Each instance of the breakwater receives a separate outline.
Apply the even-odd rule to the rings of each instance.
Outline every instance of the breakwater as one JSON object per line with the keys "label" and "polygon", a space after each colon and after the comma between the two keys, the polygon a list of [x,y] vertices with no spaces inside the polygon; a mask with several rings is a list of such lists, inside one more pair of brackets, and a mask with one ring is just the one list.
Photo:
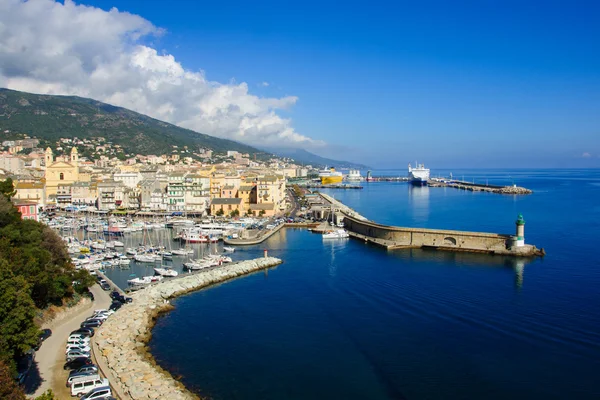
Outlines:
{"label": "breakwater", "polygon": [[168,311],[172,306],[167,302],[171,298],[221,282],[281,264],[282,260],[272,257],[265,257],[222,266],[213,269],[185,275],[147,287],[131,295],[133,302],[125,305],[99,328],[95,336],[94,344],[96,357],[101,359],[99,363],[105,365],[114,379],[110,382],[125,399],[198,399],[196,395],[190,392],[167,372],[156,365],[146,347],[156,317],[162,312]]}
{"label": "breakwater", "polygon": [[427,182],[429,187],[448,187],[470,191],[478,191],[501,194],[518,195],[524,195],[533,193],[532,190],[514,185],[512,186],[504,186],[483,184],[454,180],[446,180],[435,178],[433,178]]}
{"label": "breakwater", "polygon": [[344,227],[352,237],[390,249],[417,248],[426,248],[458,252],[474,252],[503,255],[528,257],[545,255],[544,249],[539,249],[535,246],[517,242],[517,235],[462,231],[419,228],[398,227],[379,224],[369,220],[330,196],[321,193],[322,198],[331,204],[333,208],[340,211],[344,216]]}

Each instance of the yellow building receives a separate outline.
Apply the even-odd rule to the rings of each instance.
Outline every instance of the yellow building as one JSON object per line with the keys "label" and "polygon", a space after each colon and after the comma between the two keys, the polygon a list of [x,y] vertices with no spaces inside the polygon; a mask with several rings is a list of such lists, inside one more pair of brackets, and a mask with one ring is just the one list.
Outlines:
{"label": "yellow building", "polygon": [[15,186],[16,194],[14,198],[20,201],[29,201],[37,203],[39,205],[45,205],[46,198],[45,191],[45,186],[43,182],[26,182],[16,181]]}
{"label": "yellow building", "polygon": [[45,152],[45,162],[46,168],[45,172],[46,190],[46,196],[56,195],[59,184],[70,184],[79,181],[79,156],[76,148],[73,146],[70,156],[70,162],[60,161],[55,162],[53,153],[51,149],[47,148]]}

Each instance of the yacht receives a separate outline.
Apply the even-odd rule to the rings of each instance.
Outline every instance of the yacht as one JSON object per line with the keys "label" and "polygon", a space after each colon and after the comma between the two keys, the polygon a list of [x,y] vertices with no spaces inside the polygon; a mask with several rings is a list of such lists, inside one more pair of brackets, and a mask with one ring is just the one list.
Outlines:
{"label": "yacht", "polygon": [[324,240],[325,239],[333,239],[348,238],[349,236],[348,232],[347,232],[343,229],[337,229],[339,230],[331,231],[327,232],[322,235]]}
{"label": "yacht", "polygon": [[174,270],[168,267],[155,267],[154,269],[155,273],[161,276],[166,277],[175,277],[179,274]]}
{"label": "yacht", "polygon": [[136,254],[134,257],[134,258],[136,262],[147,263],[152,263],[156,261],[155,257],[153,255],[143,254]]}

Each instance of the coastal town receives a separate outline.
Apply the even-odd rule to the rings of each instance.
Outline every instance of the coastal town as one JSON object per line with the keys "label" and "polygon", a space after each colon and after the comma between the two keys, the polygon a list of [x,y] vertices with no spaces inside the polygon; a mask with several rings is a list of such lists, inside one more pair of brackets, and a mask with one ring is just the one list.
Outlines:
{"label": "coastal town", "polygon": [[[124,155],[118,145],[114,145],[101,138],[84,139],[72,138],[62,138],[51,147],[40,148],[38,139],[28,137],[16,140],[6,140],[2,142],[3,151],[0,155],[0,180],[11,178],[14,182],[16,193],[14,200],[18,205],[36,206],[35,210],[58,208],[69,211],[120,212],[143,212],[161,214],[204,216],[210,215],[241,216],[271,216],[284,213],[288,206],[286,199],[286,178],[306,178],[313,170],[312,166],[298,165],[287,159],[276,157],[263,161],[251,159],[249,154],[243,154],[236,151],[228,151],[224,154],[215,154],[210,150],[203,149],[193,152],[173,146],[171,153],[159,155]],[[37,212],[24,217],[37,219]]]}

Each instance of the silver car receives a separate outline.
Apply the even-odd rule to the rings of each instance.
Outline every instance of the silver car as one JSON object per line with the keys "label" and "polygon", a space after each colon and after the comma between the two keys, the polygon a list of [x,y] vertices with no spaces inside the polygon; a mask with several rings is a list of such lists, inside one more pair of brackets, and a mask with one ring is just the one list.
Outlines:
{"label": "silver car", "polygon": [[77,351],[71,351],[66,354],[66,361],[68,362],[76,358],[80,357],[84,357],[88,358],[90,357],[90,353],[89,352]]}

